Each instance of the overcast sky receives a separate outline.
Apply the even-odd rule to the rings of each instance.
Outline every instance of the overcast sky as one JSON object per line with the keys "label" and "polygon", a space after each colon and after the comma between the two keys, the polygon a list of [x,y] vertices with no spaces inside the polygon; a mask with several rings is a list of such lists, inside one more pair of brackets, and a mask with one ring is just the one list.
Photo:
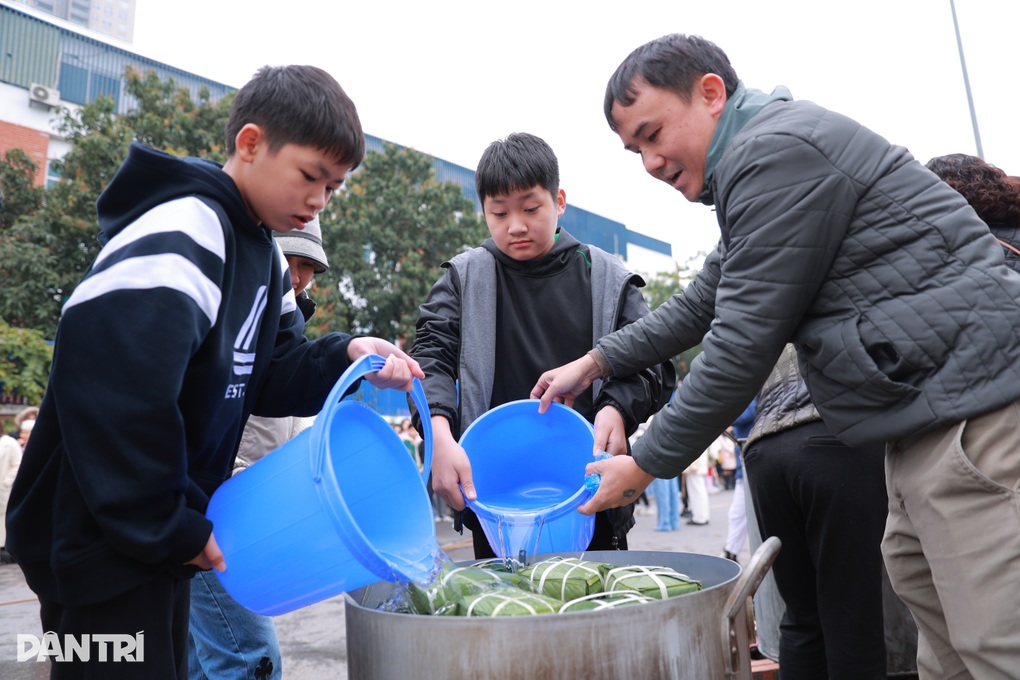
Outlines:
{"label": "overcast sky", "polygon": [[[668,33],[698,34],[721,46],[748,87],[770,91],[779,84],[790,88],[795,98],[810,100],[852,117],[910,151],[921,161],[949,152],[977,153],[949,0],[859,0],[851,3],[820,0],[685,0],[596,3],[519,0],[511,2],[447,1],[420,2],[288,0],[276,3],[229,0],[138,0],[134,46],[137,52],[238,88],[263,64],[310,63],[330,71],[354,100],[366,132],[473,169],[488,143],[518,130],[546,138],[558,155],[567,202],[623,223],[629,228],[672,243],[675,258],[682,262],[715,246],[719,232],[712,212],[644,173],[637,156],[625,151],[601,113],[605,84],[622,59],[637,46]],[[1017,32],[1020,27],[1020,3],[1015,0],[955,0],[985,159],[1013,174],[1020,174],[1020,95],[1017,88]]]}

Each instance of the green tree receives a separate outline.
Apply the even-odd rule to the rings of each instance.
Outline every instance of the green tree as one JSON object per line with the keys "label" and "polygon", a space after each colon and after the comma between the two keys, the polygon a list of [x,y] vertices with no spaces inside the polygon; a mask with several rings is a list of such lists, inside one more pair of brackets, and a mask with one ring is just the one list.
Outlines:
{"label": "green tree", "polygon": [[161,81],[153,72],[145,75],[130,69],[125,74],[125,90],[139,105],[128,114],[117,116],[113,100],[104,96],[74,112],[64,109],[57,128],[72,146],[63,159],[52,163],[61,180],[45,193],[45,202],[38,210],[15,217],[11,228],[0,231],[0,246],[5,284],[0,291],[0,317],[13,325],[38,330],[53,338],[62,305],[95,258],[101,246],[94,203],[122,163],[132,140],[176,154],[223,160],[223,133],[231,96],[212,103],[207,90],[203,90],[196,105],[187,89],[177,87],[173,80]]}
{"label": "green tree", "polygon": [[332,270],[317,277],[312,294],[323,311],[311,320],[310,336],[334,330],[375,335],[411,343],[419,306],[441,273],[441,263],[483,240],[489,232],[458,184],[436,182],[429,157],[419,152],[387,144],[384,153],[370,152],[357,172],[350,176],[345,194],[334,200],[320,216],[325,247]]}
{"label": "green tree", "polygon": [[18,218],[33,214],[41,207],[43,199],[43,189],[34,185],[34,178],[38,167],[24,150],[16,148],[8,151],[0,164],[0,229],[9,228]]}
{"label": "green tree", "polygon": [[[698,253],[687,261],[681,266],[677,266],[672,272],[666,271],[658,273],[648,279],[642,292],[651,309],[654,310],[675,294],[680,293],[694,278],[698,272],[698,268],[705,257],[706,253]],[[701,351],[701,343],[683,352],[672,360],[679,379],[686,377],[692,361]]]}
{"label": "green tree", "polygon": [[38,404],[42,399],[47,382],[49,370],[52,359],[52,346],[47,343],[40,332],[32,330],[11,327],[0,319],[0,388],[5,394],[24,397],[31,403]]}
{"label": "green tree", "polygon": [[677,269],[671,272],[667,271],[660,272],[651,277],[647,278],[645,287],[641,289],[643,295],[652,310],[655,309],[667,300],[673,295],[682,291],[683,286],[678,279]]}
{"label": "green tree", "polygon": [[45,249],[37,244],[42,238],[28,239],[20,237],[23,233],[30,232],[33,226],[32,218],[43,206],[44,189],[33,184],[37,166],[23,149],[11,149],[6,153],[0,169],[0,187],[3,203],[0,213],[0,279],[5,283],[0,289],[0,320],[6,319],[20,326],[25,325],[24,320],[33,316],[33,307],[39,303],[32,295],[38,290],[35,286],[25,287],[20,283],[29,280],[36,282],[48,279],[49,259]]}

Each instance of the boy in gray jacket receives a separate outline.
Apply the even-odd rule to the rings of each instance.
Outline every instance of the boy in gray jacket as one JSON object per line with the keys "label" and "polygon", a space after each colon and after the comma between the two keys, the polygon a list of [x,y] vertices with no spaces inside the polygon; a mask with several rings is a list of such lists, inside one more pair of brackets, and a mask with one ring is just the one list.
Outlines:
{"label": "boy in gray jacket", "polygon": [[[592,348],[596,339],[643,316],[649,309],[639,289],[645,283],[607,252],[579,242],[556,224],[566,207],[565,191],[559,186],[558,160],[550,147],[538,137],[517,132],[488,146],[476,171],[476,186],[491,238],[444,264],[445,272],[421,307],[411,356],[418,360],[426,376],[422,383],[429,404],[434,436],[433,489],[458,511],[466,508],[463,494],[474,499],[470,462],[457,440],[471,422],[491,408],[517,399],[527,399],[531,387],[544,368]],[[671,364],[659,361],[627,377],[600,383],[579,395],[574,408],[595,425],[595,447],[614,453],[628,453],[627,437],[668,399],[675,381]],[[590,549],[627,549],[626,533],[633,524],[633,507],[597,514]],[[465,510],[464,522],[473,532],[476,558],[495,556],[472,512]]]}
{"label": "boy in gray jacket", "polygon": [[689,200],[716,206],[721,242],[690,286],[647,317],[599,341],[592,353],[541,376],[531,394],[544,402],[568,400],[593,379],[624,376],[702,342],[704,349],[675,397],[635,446],[632,458],[617,457],[588,467],[603,474],[599,494],[580,510],[588,512],[632,502],[653,478],[675,475],[736,417],[762,384],[788,341],[794,343],[811,397],[832,433],[851,446],[888,441],[886,465],[890,512],[882,549],[895,590],[911,609],[920,630],[918,665],[922,677],[1014,677],[1020,662],[1020,534],[1016,512],[1020,474],[1020,276],[1005,266],[1001,247],[964,199],[900,148],[852,120],[792,96],[781,86],[770,94],[746,88],[719,47],[695,36],[669,35],[634,50],[611,77],[605,99],[606,118],[627,149],[639,154],[647,172],[677,189]]}

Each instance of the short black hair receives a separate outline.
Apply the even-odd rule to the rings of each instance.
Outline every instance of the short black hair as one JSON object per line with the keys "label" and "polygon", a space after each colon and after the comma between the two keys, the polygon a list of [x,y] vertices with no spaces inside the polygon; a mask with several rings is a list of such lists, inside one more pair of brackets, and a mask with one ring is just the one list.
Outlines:
{"label": "short black hair", "polygon": [[486,197],[503,196],[540,185],[555,197],[559,190],[559,176],[558,159],[549,145],[539,137],[526,133],[512,133],[504,139],[492,142],[483,153],[475,172],[475,186],[479,199],[483,204]]}
{"label": "short black hair", "polygon": [[646,81],[649,85],[674,92],[685,102],[689,102],[694,84],[698,78],[709,73],[719,75],[724,83],[727,97],[732,97],[739,83],[739,79],[726,54],[715,44],[701,37],[681,34],[670,34],[642,45],[628,55],[611,77],[607,86],[604,102],[604,113],[611,129],[617,131],[612,115],[612,108],[617,102],[622,106],[630,106],[634,101],[634,80],[639,77]]}
{"label": "short black hair", "polygon": [[237,133],[248,123],[257,124],[266,136],[272,153],[289,143],[312,147],[321,150],[340,163],[350,164],[352,169],[360,164],[365,154],[364,134],[355,105],[333,77],[320,68],[304,65],[264,66],[237,93],[232,103],[225,130],[227,156],[233,156]]}

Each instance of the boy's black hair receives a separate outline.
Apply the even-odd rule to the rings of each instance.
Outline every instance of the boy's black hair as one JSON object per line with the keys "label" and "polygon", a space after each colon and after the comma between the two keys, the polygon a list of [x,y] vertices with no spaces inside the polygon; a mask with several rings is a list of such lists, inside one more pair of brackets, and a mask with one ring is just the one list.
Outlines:
{"label": "boy's black hair", "polygon": [[612,116],[612,108],[616,102],[625,107],[634,103],[634,81],[638,76],[645,80],[649,85],[674,92],[685,102],[689,102],[694,83],[700,76],[710,73],[719,75],[724,82],[727,97],[732,97],[738,84],[738,77],[727,56],[717,45],[701,37],[681,34],[670,34],[647,43],[632,51],[619,66],[608,82],[604,102],[604,113],[612,131],[618,131]]}
{"label": "boy's black hair", "polygon": [[291,143],[319,149],[341,163],[356,168],[365,156],[364,134],[355,105],[334,78],[322,69],[305,65],[264,66],[238,91],[232,104],[225,130],[227,155],[232,156],[235,150],[235,140],[238,133],[247,123],[257,124],[266,136],[270,151],[274,153],[285,144]]}
{"label": "boy's black hair", "polygon": [[549,145],[539,137],[526,133],[512,133],[504,139],[492,142],[483,153],[475,172],[475,185],[479,200],[483,203],[486,197],[505,196],[515,191],[527,190],[539,184],[555,198],[559,190],[559,176],[558,159]]}

